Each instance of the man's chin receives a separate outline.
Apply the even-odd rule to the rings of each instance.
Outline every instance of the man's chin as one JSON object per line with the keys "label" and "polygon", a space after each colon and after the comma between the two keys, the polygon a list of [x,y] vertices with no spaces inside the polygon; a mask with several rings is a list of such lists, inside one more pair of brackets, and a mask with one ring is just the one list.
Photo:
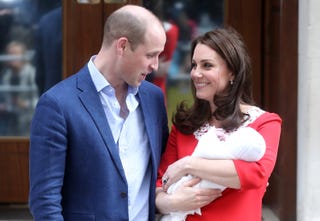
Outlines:
{"label": "man's chin", "polygon": [[142,80],[139,82],[141,82],[146,79],[146,76],[148,75],[142,75],[140,79],[138,80]]}
{"label": "man's chin", "polygon": [[141,84],[143,80],[139,80],[139,81],[134,82],[129,86],[135,87],[139,87]]}

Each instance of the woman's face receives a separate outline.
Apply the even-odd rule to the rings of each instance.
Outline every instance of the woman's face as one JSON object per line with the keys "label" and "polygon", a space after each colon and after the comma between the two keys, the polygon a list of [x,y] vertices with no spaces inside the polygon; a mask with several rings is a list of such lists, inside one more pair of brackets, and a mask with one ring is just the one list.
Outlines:
{"label": "woman's face", "polygon": [[231,81],[234,77],[232,73],[228,68],[226,63],[216,51],[207,46],[203,44],[199,43],[195,47],[192,59],[191,79],[192,79],[196,90],[196,94],[197,98],[208,101],[212,107],[214,106],[213,102],[213,98],[216,94],[220,95],[226,92],[227,87],[229,87]]}

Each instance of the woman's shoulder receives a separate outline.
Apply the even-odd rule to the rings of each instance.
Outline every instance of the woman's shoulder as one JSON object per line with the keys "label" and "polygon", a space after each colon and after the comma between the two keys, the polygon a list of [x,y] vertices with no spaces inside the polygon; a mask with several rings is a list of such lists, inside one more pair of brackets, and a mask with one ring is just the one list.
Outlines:
{"label": "woman's shoulder", "polygon": [[241,110],[245,115],[245,121],[242,125],[242,127],[246,127],[247,126],[253,122],[261,116],[267,112],[257,106],[249,105],[241,105]]}
{"label": "woman's shoulder", "polygon": [[273,121],[281,124],[282,120],[278,114],[277,113],[269,112],[257,106],[247,105],[246,110],[247,111],[243,113],[246,113],[248,117],[247,121],[245,122],[243,126],[253,125],[258,124],[262,124]]}

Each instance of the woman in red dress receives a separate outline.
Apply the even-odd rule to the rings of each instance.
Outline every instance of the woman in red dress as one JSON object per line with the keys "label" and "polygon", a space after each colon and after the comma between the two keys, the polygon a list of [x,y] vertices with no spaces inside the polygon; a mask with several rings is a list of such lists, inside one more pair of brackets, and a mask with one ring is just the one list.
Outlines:
{"label": "woman in red dress", "polygon": [[[281,130],[281,119],[277,114],[268,112],[254,105],[251,90],[251,66],[246,47],[240,35],[233,29],[218,28],[198,37],[193,41],[191,49],[192,67],[191,72],[192,86],[194,97],[194,103],[190,108],[182,102],[174,116],[173,125],[165,153],[162,158],[159,170],[156,193],[156,205],[159,212],[163,214],[168,214],[172,212],[192,210],[201,207],[201,214],[188,215],[186,220],[191,221],[196,220],[207,221],[261,221],[262,213],[262,199],[266,190],[267,183],[276,162]],[[215,127],[218,132],[217,136],[222,140],[226,139],[240,127],[251,127],[261,134],[266,144],[266,151],[263,157],[257,162],[250,162],[232,159],[216,160],[190,156],[198,143],[198,139],[212,127]],[[202,179],[207,180],[228,187],[222,192],[216,189],[191,188]],[[165,193],[169,186],[177,181],[186,174],[190,174],[198,178],[186,182],[172,194]],[[250,137],[243,137],[243,139],[250,139]]]}

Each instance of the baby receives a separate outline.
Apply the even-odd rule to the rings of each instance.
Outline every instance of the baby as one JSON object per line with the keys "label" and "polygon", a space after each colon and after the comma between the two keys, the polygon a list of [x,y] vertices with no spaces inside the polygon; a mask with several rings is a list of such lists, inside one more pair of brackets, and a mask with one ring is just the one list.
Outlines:
{"label": "baby", "polygon": [[[253,162],[254,161],[258,161],[263,156],[265,152],[266,146],[265,142],[262,136],[255,130],[249,127],[242,127],[233,132],[228,135],[226,135],[225,140],[220,140],[217,135],[216,127],[211,127],[207,132],[200,137],[197,146],[191,156],[195,156],[210,159],[236,159]],[[194,210],[189,211],[185,211],[173,212],[169,214],[163,215],[160,220],[163,221],[184,221],[189,214],[197,214],[201,215],[201,209],[199,208]],[[223,191],[226,187],[217,184],[206,180],[202,180],[193,187],[207,188],[220,189]],[[167,192],[168,194],[172,194],[180,186],[185,182],[192,179],[194,177],[191,175],[186,175],[178,181],[170,186]]]}

